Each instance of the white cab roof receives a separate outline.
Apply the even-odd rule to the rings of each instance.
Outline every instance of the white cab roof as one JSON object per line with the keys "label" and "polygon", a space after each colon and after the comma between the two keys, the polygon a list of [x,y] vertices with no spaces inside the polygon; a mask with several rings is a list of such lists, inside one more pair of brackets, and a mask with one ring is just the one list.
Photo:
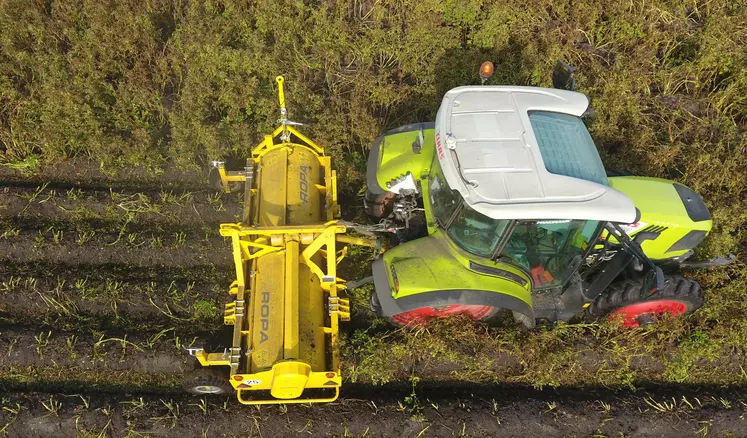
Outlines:
{"label": "white cab roof", "polygon": [[632,200],[622,193],[605,185],[580,178],[551,173],[547,170],[529,120],[528,111],[543,111],[581,116],[588,107],[588,98],[580,93],[563,90],[532,87],[500,86],[465,86],[450,90],[444,97],[436,118],[436,150],[446,179],[451,188],[459,191],[468,204],[477,211],[494,219],[581,219],[631,223],[635,221],[636,213]]}

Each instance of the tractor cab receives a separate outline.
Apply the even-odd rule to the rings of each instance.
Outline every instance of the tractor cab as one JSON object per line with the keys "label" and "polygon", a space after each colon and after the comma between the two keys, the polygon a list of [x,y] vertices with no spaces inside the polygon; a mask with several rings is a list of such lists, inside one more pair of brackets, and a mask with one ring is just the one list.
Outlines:
{"label": "tractor cab", "polygon": [[636,211],[632,201],[622,193],[610,188],[605,171],[595,145],[580,116],[589,107],[585,95],[563,90],[551,90],[528,87],[461,87],[447,93],[438,114],[435,129],[436,152],[428,179],[429,205],[435,219],[457,245],[471,254],[515,265],[530,275],[534,288],[561,287],[580,264],[592,240],[600,234],[605,221],[627,223],[635,221]]}
{"label": "tractor cab", "polygon": [[595,237],[601,232],[603,223],[598,220],[574,219],[517,219],[493,218],[477,211],[466,202],[457,191],[448,186],[440,167],[435,162],[429,180],[429,207],[435,221],[449,239],[467,253],[496,262],[509,263],[529,272],[534,288],[556,287],[563,285],[570,275],[580,264],[582,257]]}
{"label": "tractor cab", "polygon": [[[648,254],[663,260],[682,260],[700,240],[685,237],[694,232],[701,240],[710,229],[710,216],[687,220],[686,203],[672,182],[650,178],[632,190],[630,182],[608,177],[596,147],[581,117],[589,110],[587,96],[570,90],[509,86],[469,86],[454,88],[445,94],[434,123],[408,125],[387,132],[373,143],[368,163],[368,190],[365,201],[367,211],[380,219],[387,229],[396,231],[395,245],[373,263],[375,290],[372,299],[373,311],[399,325],[423,324],[433,317],[464,313],[480,320],[490,320],[502,309],[512,312],[515,318],[531,328],[537,319],[566,320],[583,312],[609,285],[629,275],[640,279],[640,287],[655,290],[664,287],[664,274]],[[644,213],[655,234],[640,234],[641,213],[636,204],[649,205],[651,196],[673,208],[668,211],[654,206]],[[693,191],[689,196],[702,208],[706,207]],[[672,245],[665,249],[653,242],[659,239]],[[668,235],[664,224],[676,224]],[[646,239],[632,240],[635,233]]]}

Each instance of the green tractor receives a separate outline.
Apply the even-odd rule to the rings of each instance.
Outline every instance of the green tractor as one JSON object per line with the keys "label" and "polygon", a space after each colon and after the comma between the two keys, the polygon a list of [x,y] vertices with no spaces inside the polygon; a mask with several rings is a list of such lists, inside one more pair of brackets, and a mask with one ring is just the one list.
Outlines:
{"label": "green tractor", "polygon": [[[476,320],[490,321],[503,309],[510,311],[518,322],[531,329],[539,321],[567,321],[587,313],[594,316],[619,315],[626,327],[649,323],[662,314],[685,315],[702,306],[704,293],[697,282],[682,276],[665,274],[688,265],[686,260],[709,233],[713,221],[703,199],[691,189],[679,183],[663,179],[606,172],[583,118],[590,113],[587,96],[573,91],[572,68],[559,62],[553,77],[554,88],[511,86],[465,86],[450,90],[443,98],[435,122],[407,125],[386,132],[373,143],[368,161],[365,207],[391,235],[391,247],[372,264],[375,289],[371,301],[372,311],[398,325],[422,325],[436,317],[463,313]],[[724,265],[731,260],[721,258],[706,262],[688,264],[693,267]],[[480,72],[484,79],[493,69],[486,62]]]}

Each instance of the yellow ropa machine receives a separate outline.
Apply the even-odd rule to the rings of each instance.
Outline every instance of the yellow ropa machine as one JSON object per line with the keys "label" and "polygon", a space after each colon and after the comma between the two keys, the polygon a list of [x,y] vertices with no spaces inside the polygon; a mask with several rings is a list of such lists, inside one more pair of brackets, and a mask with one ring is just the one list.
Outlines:
{"label": "yellow ropa machine", "polygon": [[236,277],[229,291],[233,300],[226,305],[224,323],[233,326],[232,346],[224,351],[209,353],[200,348],[189,350],[203,367],[222,367],[196,370],[185,382],[185,389],[196,394],[218,394],[236,390],[239,401],[245,404],[328,402],[337,399],[341,382],[338,332],[339,322],[350,318],[349,301],[338,296],[345,284],[337,275],[336,267],[347,251],[337,243],[377,246],[376,240],[345,236],[346,226],[334,220],[339,217],[336,187],[336,175],[324,150],[293,127],[296,123],[287,120],[282,75],[277,79],[281,115],[279,127],[254,148],[244,171],[226,172],[222,162],[217,164],[224,190],[228,193],[238,182],[244,185],[244,207],[242,223],[221,225],[220,235],[231,238]]}

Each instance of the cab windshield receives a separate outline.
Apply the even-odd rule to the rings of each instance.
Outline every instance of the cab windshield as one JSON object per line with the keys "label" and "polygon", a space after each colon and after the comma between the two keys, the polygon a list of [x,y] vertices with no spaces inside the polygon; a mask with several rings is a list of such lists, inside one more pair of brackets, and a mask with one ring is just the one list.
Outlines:
{"label": "cab windshield", "polygon": [[493,256],[502,241],[511,222],[508,220],[495,220],[477,212],[465,204],[463,204],[452,221],[447,230],[447,234],[461,247],[471,253],[483,257],[489,258]]}
{"label": "cab windshield", "polygon": [[505,220],[493,219],[474,210],[465,203],[460,194],[449,187],[442,172],[437,159],[434,160],[429,181],[429,198],[431,210],[439,225],[458,246],[466,251],[479,257],[500,259],[526,272],[532,279],[535,289],[541,289],[561,286],[579,266],[587,249],[603,225],[599,221],[583,220]]}
{"label": "cab windshield", "polygon": [[437,158],[433,160],[429,181],[429,193],[431,210],[441,228],[445,229],[450,238],[462,248],[475,255],[488,258],[494,255],[498,246],[502,240],[510,222],[506,220],[495,220],[477,212],[465,204],[460,194],[450,188],[446,181]]}
{"label": "cab windshield", "polygon": [[517,221],[513,232],[502,250],[500,255],[502,259],[521,268],[530,275],[536,288],[545,288],[561,286],[578,267],[581,263],[589,245],[600,229],[600,221],[584,220],[537,220],[535,221]]}

